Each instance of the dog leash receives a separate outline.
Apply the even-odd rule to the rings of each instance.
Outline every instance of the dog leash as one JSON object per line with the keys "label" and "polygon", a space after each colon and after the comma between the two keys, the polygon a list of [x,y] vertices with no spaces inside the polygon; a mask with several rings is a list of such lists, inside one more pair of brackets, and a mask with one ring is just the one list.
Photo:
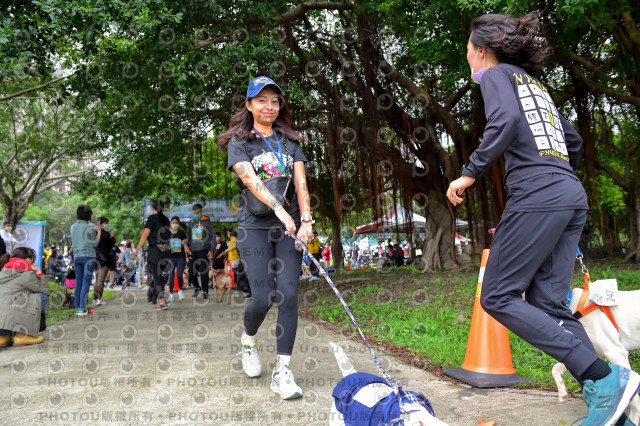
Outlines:
{"label": "dog leash", "polygon": [[[336,295],[352,321],[369,350],[376,365],[378,370],[393,389],[399,401],[400,405],[402,411],[407,414],[419,410],[405,409],[406,404],[420,404],[411,394],[404,391],[390,376],[384,369],[381,362],[370,345],[359,325],[339,291],[328,275],[326,271],[309,251],[306,245],[295,235],[287,231],[286,233],[293,238],[298,246],[303,248],[309,259],[314,262],[321,274],[329,284]],[[403,424],[401,419],[395,419],[388,425]],[[432,416],[435,413],[431,412]]]}

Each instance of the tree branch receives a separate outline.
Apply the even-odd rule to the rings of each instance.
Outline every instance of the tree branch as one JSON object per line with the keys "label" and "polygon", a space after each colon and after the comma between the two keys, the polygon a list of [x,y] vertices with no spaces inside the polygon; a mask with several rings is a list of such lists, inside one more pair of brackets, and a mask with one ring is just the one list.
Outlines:
{"label": "tree branch", "polygon": [[47,182],[40,186],[36,193],[43,192],[50,188],[51,188],[60,183],[64,180],[80,176],[85,172],[83,171],[78,171],[64,175],[51,179],[44,180],[43,182]]}
{"label": "tree branch", "polygon": [[[281,15],[269,19],[254,17],[249,17],[242,19],[242,25],[263,25],[273,22],[277,24],[285,24],[297,20],[311,10],[336,10],[353,9],[356,5],[351,3],[331,2],[307,2],[299,4],[293,9]],[[223,18],[215,18],[211,19],[204,19],[204,22],[220,25],[228,25],[237,24],[238,20]]]}
{"label": "tree branch", "polygon": [[463,87],[459,89],[453,97],[446,101],[445,106],[445,110],[449,111],[462,99],[471,88],[471,84],[467,83]]}
{"label": "tree branch", "polygon": [[34,87],[29,88],[4,97],[0,98],[0,101],[5,101],[13,99],[25,94],[42,89],[46,88],[56,83],[69,77],[74,74],[70,74],[69,76],[66,76],[55,79],[41,85]]}
{"label": "tree branch", "polygon": [[608,163],[603,161],[596,157],[596,160],[598,167],[605,171],[613,180],[616,184],[626,191],[629,189],[629,184],[628,180],[623,177],[619,172]]}

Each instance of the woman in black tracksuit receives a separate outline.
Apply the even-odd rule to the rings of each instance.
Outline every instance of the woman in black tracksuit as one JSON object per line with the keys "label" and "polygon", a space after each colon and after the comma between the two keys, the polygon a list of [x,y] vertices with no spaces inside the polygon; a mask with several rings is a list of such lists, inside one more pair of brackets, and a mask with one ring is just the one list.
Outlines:
{"label": "woman in black tracksuit", "polygon": [[[588,416],[583,425],[615,424],[640,385],[640,376],[624,367],[609,365],[600,359],[579,321],[574,319],[566,303],[579,239],[585,223],[588,206],[586,194],[575,172],[582,151],[582,140],[575,130],[558,112],[546,86],[533,76],[542,68],[547,53],[546,40],[538,35],[540,27],[536,13],[532,13],[522,18],[500,15],[483,15],[471,23],[471,34],[467,47],[467,57],[474,81],[480,84],[484,101],[487,123],[480,145],[463,168],[461,177],[450,184],[446,197],[455,205],[460,204],[463,191],[505,154],[505,181],[508,191],[508,200],[494,237],[484,276],[481,300],[484,310],[520,337],[564,364],[575,378],[584,385],[583,391],[588,407]],[[521,299],[526,291],[526,300]]]}

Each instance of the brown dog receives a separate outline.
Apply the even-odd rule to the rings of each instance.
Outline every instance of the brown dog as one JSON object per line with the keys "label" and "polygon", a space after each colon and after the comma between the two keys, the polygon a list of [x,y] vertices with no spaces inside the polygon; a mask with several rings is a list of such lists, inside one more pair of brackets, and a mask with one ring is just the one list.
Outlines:
{"label": "brown dog", "polygon": [[[227,298],[227,304],[230,304],[230,296],[232,283],[231,276],[227,273],[226,268],[218,270],[209,270],[214,272],[211,281],[214,285],[214,297],[217,303],[222,302],[226,290],[228,289]],[[218,301],[217,294],[218,291],[220,291],[220,297]]]}

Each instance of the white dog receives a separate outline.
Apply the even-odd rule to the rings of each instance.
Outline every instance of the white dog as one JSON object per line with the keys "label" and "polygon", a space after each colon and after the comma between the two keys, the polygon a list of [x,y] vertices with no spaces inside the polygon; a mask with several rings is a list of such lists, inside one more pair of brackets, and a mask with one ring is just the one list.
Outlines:
{"label": "white dog", "polygon": [[[334,401],[331,408],[330,419],[330,426],[344,426],[346,421],[352,425],[388,424],[395,419],[386,417],[399,415],[399,405],[395,395],[391,395],[393,390],[384,379],[367,373],[358,373],[341,347],[331,341],[331,345],[343,378],[333,391]],[[404,426],[447,426],[447,424],[434,417],[427,409],[430,405],[428,401],[424,396],[411,392],[416,401],[407,407],[410,413],[398,416],[404,420]]]}
{"label": "white dog", "polygon": [[[619,332],[602,310],[597,309],[579,319],[600,357],[606,357],[610,363],[622,366],[630,369],[629,357],[629,350],[640,349],[640,290],[634,291],[620,291],[618,295],[619,304],[609,308],[618,326]],[[559,398],[561,402],[567,400],[567,391],[562,376],[566,370],[565,364],[559,363],[552,368],[552,374],[558,387]],[[629,405],[630,410],[628,418],[635,424],[640,424],[640,398],[637,394]],[[584,290],[580,288],[573,288],[570,309],[574,313]]]}

